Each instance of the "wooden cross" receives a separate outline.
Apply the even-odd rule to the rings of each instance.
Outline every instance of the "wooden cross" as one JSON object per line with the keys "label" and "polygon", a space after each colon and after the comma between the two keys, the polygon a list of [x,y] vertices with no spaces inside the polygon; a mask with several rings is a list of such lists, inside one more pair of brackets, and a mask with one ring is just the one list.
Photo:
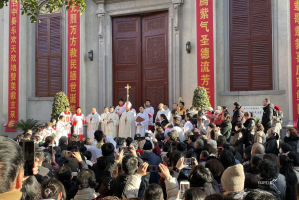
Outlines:
{"label": "wooden cross", "polygon": [[126,87],[125,87],[127,90],[127,101],[129,101],[129,90],[131,87],[131,85],[130,87],[128,83]]}

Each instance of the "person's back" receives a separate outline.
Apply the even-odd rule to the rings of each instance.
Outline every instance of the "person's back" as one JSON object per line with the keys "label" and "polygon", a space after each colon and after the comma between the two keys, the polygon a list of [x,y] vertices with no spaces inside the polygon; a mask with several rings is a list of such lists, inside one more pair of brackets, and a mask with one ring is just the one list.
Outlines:
{"label": "person's back", "polygon": [[76,186],[76,182],[72,180],[72,172],[70,167],[68,166],[63,166],[57,171],[56,178],[63,184],[66,194],[66,196],[67,200],[73,199],[75,195],[76,195],[78,190]]}
{"label": "person's back", "polygon": [[77,184],[78,191],[75,197],[74,196],[74,200],[88,200],[97,198],[100,195],[93,189],[96,187],[97,183],[96,181],[94,172],[91,170],[82,170],[78,175],[77,182],[76,186]]}
{"label": "person's back", "polygon": [[49,178],[54,177],[54,176],[53,172],[49,169],[45,167],[42,166],[42,164],[45,158],[44,157],[44,152],[40,149],[36,149],[35,152],[35,158],[38,158],[39,159],[38,168],[38,172],[35,176],[38,182],[41,183],[46,179]]}

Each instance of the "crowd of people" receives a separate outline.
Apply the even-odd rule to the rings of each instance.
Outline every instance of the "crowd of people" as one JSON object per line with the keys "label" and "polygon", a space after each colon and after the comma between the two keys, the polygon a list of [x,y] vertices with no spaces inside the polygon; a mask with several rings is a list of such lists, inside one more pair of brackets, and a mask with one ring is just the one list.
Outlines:
{"label": "crowd of people", "polygon": [[[47,199],[64,200],[133,199],[156,200],[168,199],[203,200],[240,199],[251,200],[294,200],[299,199],[299,155],[297,149],[297,143],[299,139],[296,129],[292,128],[288,129],[284,138],[282,132],[283,113],[278,106],[274,106],[267,97],[263,102],[264,110],[261,124],[250,112],[245,112],[240,102],[234,102],[234,109],[231,116],[226,106],[214,108],[195,108],[185,109],[182,101],[179,106],[174,103],[172,112],[167,106],[160,104],[156,117],[153,110],[149,113],[146,109],[151,110],[148,104],[139,111],[148,115],[147,125],[135,115],[135,130],[140,126],[147,126],[144,132],[136,132],[133,136],[131,127],[127,137],[110,135],[107,124],[112,123],[114,127],[120,125],[111,118],[94,117],[95,112],[89,117],[89,121],[97,120],[103,123],[99,127],[88,127],[94,131],[91,138],[90,132],[87,138],[83,138],[76,132],[66,135],[53,134],[52,127],[56,122],[47,123],[44,129],[40,127],[33,134],[31,129],[14,140],[0,136],[0,199],[32,200]],[[35,162],[32,166],[32,176],[24,176],[24,162],[27,158],[19,144],[25,141],[33,141],[35,147],[34,154]],[[116,116],[121,118],[125,112],[132,112],[130,107],[126,106],[122,114]],[[60,115],[59,122],[65,122],[66,116]],[[148,119],[154,118],[155,123]],[[81,120],[87,120],[82,115]],[[138,115],[145,119],[145,115]]]}

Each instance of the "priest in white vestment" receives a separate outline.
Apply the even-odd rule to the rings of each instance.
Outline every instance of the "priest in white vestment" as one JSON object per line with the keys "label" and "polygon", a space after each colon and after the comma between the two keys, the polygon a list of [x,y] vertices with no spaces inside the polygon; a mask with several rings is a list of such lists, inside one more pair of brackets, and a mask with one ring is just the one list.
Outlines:
{"label": "priest in white vestment", "polygon": [[74,134],[79,135],[80,140],[82,141],[83,139],[83,125],[86,123],[84,115],[81,112],[81,108],[79,107],[77,107],[76,112],[75,116],[74,114],[72,119],[74,128]]}
{"label": "priest in white vestment", "polygon": [[68,133],[69,133],[71,128],[71,124],[67,122],[65,122],[65,117],[62,115],[60,115],[59,118],[59,120],[56,125],[56,141],[58,146],[58,142],[61,137],[64,136],[68,137]]}
{"label": "priest in white vestment", "polygon": [[114,112],[114,107],[112,107],[114,106],[110,107],[110,113],[107,114],[105,120],[106,127],[106,131],[105,135],[109,136],[114,139],[116,137],[117,137],[119,121],[119,118],[117,114],[115,113]]}
{"label": "priest in white vestment", "polygon": [[154,131],[153,120],[154,112],[154,108],[151,106],[150,101],[151,100],[147,100],[145,104],[146,105],[145,110],[145,111],[148,115],[149,119],[148,126],[148,130],[151,130],[152,132]]}
{"label": "priest in white vestment", "polygon": [[118,113],[119,119],[124,111],[125,113],[125,108],[124,101],[121,97],[121,99],[119,99],[119,105],[117,106],[116,107],[114,111],[117,115]]}
{"label": "priest in white vestment", "polygon": [[[139,109],[140,113],[139,112],[135,118],[136,130],[136,133],[141,135],[141,137],[144,137],[145,135],[145,131],[147,130],[148,126],[148,122],[149,120],[148,115],[145,111],[144,113],[144,108],[142,105]],[[137,122],[136,120],[139,116],[141,118],[145,120],[141,122]]]}
{"label": "priest in white vestment", "polygon": [[132,111],[134,113],[134,117],[136,117],[137,113],[135,109],[133,108],[131,108],[130,111]]}
{"label": "priest in white vestment", "polygon": [[[59,117],[62,116],[64,116],[64,122],[69,123],[71,124],[72,120],[72,114],[69,110],[69,106],[65,106],[65,111],[60,114]],[[68,137],[72,136],[71,135],[71,130],[70,128],[67,134]]]}
{"label": "priest in white vestment", "polygon": [[95,108],[92,108],[91,112],[86,118],[86,122],[88,123],[87,134],[87,138],[94,140],[94,133],[97,129],[98,131],[99,124],[101,120],[101,118],[99,114],[97,113]]}
{"label": "priest in white vestment", "polygon": [[101,114],[101,131],[106,134],[106,132],[107,124],[105,123],[106,117],[109,112],[108,107],[105,107],[104,109],[104,113]]}
{"label": "priest in white vestment", "polygon": [[165,114],[165,109],[164,111],[163,106],[164,106],[161,102],[158,107],[159,108],[159,112],[158,110],[156,117],[155,122],[161,122],[160,117],[161,114]]}
{"label": "priest in white vestment", "polygon": [[119,137],[123,137],[125,138],[130,137],[134,138],[136,130],[135,121],[134,113],[131,110],[130,112],[130,107],[131,109],[132,105],[128,100],[125,105],[126,107],[125,106],[126,111],[122,113],[122,115],[120,119],[119,130]]}
{"label": "priest in white vestment", "polygon": [[168,120],[169,122],[171,118],[171,110],[170,112],[169,107],[166,103],[163,107],[164,111],[164,113],[166,117]]}

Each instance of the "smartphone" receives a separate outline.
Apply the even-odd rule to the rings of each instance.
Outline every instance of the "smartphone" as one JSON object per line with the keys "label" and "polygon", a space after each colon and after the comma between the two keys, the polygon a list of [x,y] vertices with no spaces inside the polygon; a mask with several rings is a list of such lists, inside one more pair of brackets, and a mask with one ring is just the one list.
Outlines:
{"label": "smartphone", "polygon": [[147,172],[161,172],[161,171],[158,165],[149,165],[147,169]]}
{"label": "smartphone", "polygon": [[184,194],[190,187],[190,182],[188,181],[181,181],[180,184],[180,199],[183,199],[184,198]]}
{"label": "smartphone", "polygon": [[120,147],[119,150],[120,153],[122,149],[123,151],[124,155],[126,153],[128,153],[128,148],[126,147]]}
{"label": "smartphone", "polygon": [[65,157],[70,157],[71,159],[72,155],[72,152],[70,151],[66,151],[65,153]]}
{"label": "smartphone", "polygon": [[26,176],[33,175],[33,168],[35,160],[35,155],[34,157],[35,150],[35,146],[34,141],[20,141],[19,144],[21,147],[23,152],[24,158],[24,175]]}
{"label": "smartphone", "polygon": [[[184,158],[184,163],[185,165],[193,165],[194,163],[194,159],[190,158]],[[193,164],[192,164],[192,160],[193,160]]]}

